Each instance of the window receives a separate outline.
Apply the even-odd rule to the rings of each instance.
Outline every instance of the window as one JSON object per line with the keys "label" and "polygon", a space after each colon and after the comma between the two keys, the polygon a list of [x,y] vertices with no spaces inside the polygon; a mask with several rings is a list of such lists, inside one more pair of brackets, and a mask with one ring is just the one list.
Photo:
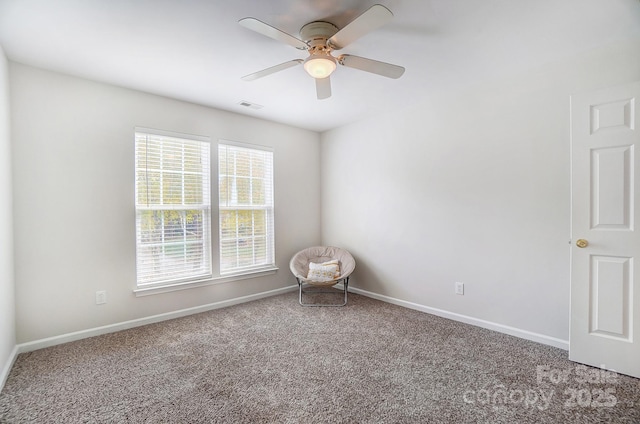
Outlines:
{"label": "window", "polygon": [[206,138],[137,131],[135,135],[135,168],[137,285],[141,287],[163,283],[211,278],[210,185],[210,144]]}
{"label": "window", "polygon": [[262,149],[233,144],[219,144],[219,201],[220,271],[221,275],[261,269],[275,266],[274,245],[273,158],[273,152]]}

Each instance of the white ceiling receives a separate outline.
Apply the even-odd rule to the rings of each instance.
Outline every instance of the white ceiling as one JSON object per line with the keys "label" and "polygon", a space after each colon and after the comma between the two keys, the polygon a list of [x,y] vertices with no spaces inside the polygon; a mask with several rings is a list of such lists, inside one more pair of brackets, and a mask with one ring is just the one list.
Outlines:
{"label": "white ceiling", "polygon": [[[10,60],[47,69],[284,123],[317,131],[324,131],[365,117],[422,102],[427,98],[489,79],[503,77],[619,40],[640,37],[640,0],[208,0],[0,0],[0,43]],[[306,53],[241,27],[236,21],[244,17],[254,17],[295,36],[303,24],[316,20],[330,21],[341,28],[376,2],[384,5],[396,15],[390,24],[363,37],[340,51],[404,66],[407,72],[399,79],[395,80],[340,66],[332,76],[333,97],[326,100],[316,100],[314,81],[300,66],[251,82],[241,81],[242,76],[289,60],[306,57]],[[241,100],[263,105],[263,109],[255,110],[238,105]]]}

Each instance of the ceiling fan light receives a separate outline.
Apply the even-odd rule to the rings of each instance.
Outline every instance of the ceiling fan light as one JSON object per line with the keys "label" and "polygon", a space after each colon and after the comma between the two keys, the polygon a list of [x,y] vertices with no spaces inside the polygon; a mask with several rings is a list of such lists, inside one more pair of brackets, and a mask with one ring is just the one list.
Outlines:
{"label": "ceiling fan light", "polygon": [[304,63],[304,68],[307,73],[312,77],[318,79],[326,78],[332,74],[335,70],[337,66],[336,63],[335,58],[329,55],[312,55],[307,58]]}

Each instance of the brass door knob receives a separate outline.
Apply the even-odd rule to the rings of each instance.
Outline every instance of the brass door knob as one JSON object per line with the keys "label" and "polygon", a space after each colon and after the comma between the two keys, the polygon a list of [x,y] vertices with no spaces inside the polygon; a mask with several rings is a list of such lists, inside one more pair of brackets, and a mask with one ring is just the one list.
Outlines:
{"label": "brass door knob", "polygon": [[588,246],[588,241],[584,239],[578,239],[576,242],[576,246],[580,248],[584,248]]}

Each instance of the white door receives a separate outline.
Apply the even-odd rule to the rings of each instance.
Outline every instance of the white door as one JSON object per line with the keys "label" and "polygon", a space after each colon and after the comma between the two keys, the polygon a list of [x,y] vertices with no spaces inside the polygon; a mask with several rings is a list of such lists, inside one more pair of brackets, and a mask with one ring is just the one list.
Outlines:
{"label": "white door", "polygon": [[569,358],[574,361],[610,370],[640,378],[640,236],[634,227],[639,224],[640,198],[640,152],[635,152],[640,146],[640,82],[571,96],[572,187],[571,307],[570,342]]}

